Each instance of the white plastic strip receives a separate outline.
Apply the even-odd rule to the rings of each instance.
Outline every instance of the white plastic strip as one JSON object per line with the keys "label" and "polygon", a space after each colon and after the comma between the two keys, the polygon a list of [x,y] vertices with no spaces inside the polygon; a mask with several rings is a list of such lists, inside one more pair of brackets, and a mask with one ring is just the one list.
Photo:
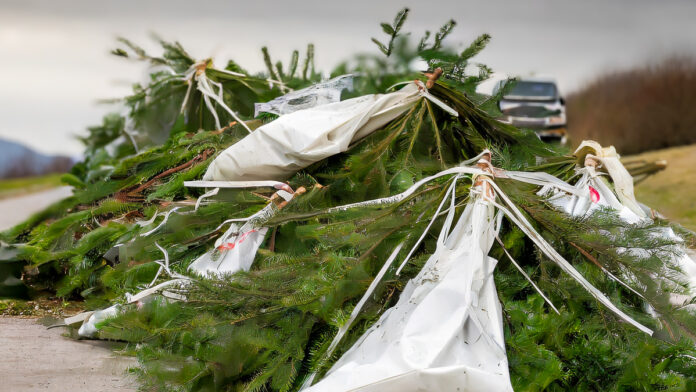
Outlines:
{"label": "white plastic strip", "polygon": [[456,185],[456,182],[459,176],[455,176],[452,183],[444,196],[432,218],[419,238],[409,252],[406,257],[400,265],[395,274],[399,277],[402,270],[408,262],[413,254],[429,231],[432,225],[439,215],[445,203],[450,196],[454,198],[454,189]]}
{"label": "white plastic strip", "polygon": [[75,324],[82,323],[90,317],[94,312],[95,311],[86,311],[88,312],[83,312],[73,316],[64,319],[64,324],[69,326]]}
{"label": "white plastic strip", "polygon": [[577,195],[581,194],[577,188],[570,185],[564,181],[550,174],[543,172],[532,172],[510,171],[504,171],[503,173],[508,177],[515,180],[541,186],[550,186],[558,189],[570,194]]}
{"label": "white plastic strip", "polygon": [[134,295],[127,295],[127,303],[133,303],[139,301],[149,296],[158,292],[164,288],[177,284],[184,285],[189,283],[190,279],[188,278],[184,279],[181,278],[163,282],[157,285],[149,288],[138,293]]}
{"label": "white plastic strip", "polygon": [[444,170],[434,175],[424,178],[420,180],[403,192],[395,195],[383,198],[354,203],[330,208],[325,211],[328,213],[343,211],[358,207],[377,206],[396,203],[401,201],[412,195],[416,190],[432,180],[445,176],[455,174],[465,174],[482,175],[487,173],[477,168],[465,167],[456,167]]}
{"label": "white plastic strip", "polygon": [[170,277],[178,279],[182,279],[186,280],[190,279],[189,277],[170,271],[169,260],[169,256],[167,251],[156,242],[155,243],[156,247],[163,253],[164,259],[164,264],[158,260],[154,262],[161,266],[160,267],[157,272],[154,278],[151,282],[147,287],[151,287],[158,278],[162,271],[164,270]]}
{"label": "white plastic strip", "polygon": [[[433,103],[453,116],[458,117],[459,113],[454,109],[449,106],[439,99],[431,94],[429,92],[425,86],[422,81],[418,80],[414,82],[420,87],[420,95],[429,100]],[[405,82],[401,82],[394,84],[385,90],[388,91],[398,86],[412,83],[410,80]]]}
{"label": "white plastic strip", "polygon": [[[210,104],[209,99],[213,99],[235,119],[240,124],[247,129],[250,134],[252,131],[238,115],[227,106],[222,97],[223,88],[221,84],[208,79],[204,71],[196,74],[197,88],[204,96],[205,102],[215,119],[217,128],[220,130],[221,126],[214,107]],[[212,85],[218,88],[217,94],[211,85]]]}
{"label": "white plastic strip", "polygon": [[365,304],[372,294],[398,255],[404,244],[403,242],[398,244],[373,280],[363,296],[354,308],[348,320],[340,327],[338,332],[328,349],[326,356],[330,356],[342,338],[349,329],[353,322],[357,317]]}
{"label": "white plastic strip", "polygon": [[289,201],[293,199],[294,195],[284,190],[278,190],[276,193],[282,198],[286,201]]}
{"label": "white plastic strip", "polygon": [[184,187],[213,188],[244,188],[267,187],[272,187],[277,188],[288,185],[278,181],[273,181],[267,180],[269,181],[184,181]]}
{"label": "white plastic strip", "polygon": [[207,198],[214,196],[218,194],[220,188],[213,188],[213,189],[205,193],[199,197],[197,199],[194,209],[194,211],[197,211],[202,201]]}
{"label": "white plastic strip", "polygon": [[558,265],[564,271],[572,277],[594,297],[612,311],[624,320],[647,334],[652,335],[653,331],[633,319],[618,308],[600,291],[589,282],[540,235],[527,220],[521,212],[493,181],[487,178],[482,179],[492,186],[498,195],[510,209],[507,208],[490,199],[488,200],[507,215],[538,247],[543,253]]}
{"label": "white plastic strip", "polygon": [[[344,336],[350,328],[362,309],[364,305],[370,297],[390,267],[403,246],[404,242],[401,242],[393,251],[371,283],[362,297],[353,309],[349,318],[339,329],[323,357],[325,358],[329,358]],[[300,390],[311,385],[317,373],[313,372],[306,380]]]}
{"label": "white plastic strip", "polygon": [[139,221],[135,222],[135,224],[141,227],[147,226],[153,223],[160,214],[158,213],[154,213],[152,217],[149,220],[145,221]]}
{"label": "white plastic strip", "polygon": [[[425,184],[437,178],[453,174],[489,175],[489,173],[474,167],[462,166],[459,166],[444,170],[431,176],[421,179],[405,191],[399,194],[383,198],[354,203],[341,206],[332,207],[327,210],[328,213],[339,211],[344,211],[349,209],[358,207],[375,206],[400,202],[414,193],[419,188]],[[546,175],[539,173],[541,175],[528,175],[533,173],[519,174],[523,172],[513,172],[503,171],[502,174],[506,174],[513,173],[510,177],[516,180],[537,185],[549,185],[555,187],[573,194],[577,194],[578,190],[564,182],[550,175]],[[478,160],[486,153],[485,152],[465,162],[470,162],[474,159]]]}
{"label": "white plastic strip", "polygon": [[447,105],[439,99],[431,94],[425,89],[423,89],[420,93],[422,96],[429,100],[442,109],[447,112],[451,115],[455,117],[458,117],[458,112],[454,109]]}
{"label": "white plastic strip", "polygon": [[221,73],[237,77],[248,77],[248,75],[241,73],[231,71],[223,69],[217,69],[216,67],[215,71]]}
{"label": "white plastic strip", "polygon": [[511,262],[528,281],[533,287],[537,292],[547,303],[556,313],[560,315],[558,310],[550,300],[544,294],[541,290],[515,260],[510,254],[498,236],[496,234],[496,239],[498,243],[499,243],[505,254]]}
{"label": "white plastic strip", "polygon": [[487,155],[491,155],[491,151],[488,149],[484,149],[481,153],[474,157],[464,161],[459,164],[459,166],[468,166],[477,162],[484,156]]}
{"label": "white plastic strip", "polygon": [[140,237],[143,237],[148,236],[160,229],[163,225],[165,225],[169,218],[171,214],[179,209],[180,209],[180,207],[176,207],[172,209],[166,212],[166,213],[163,220],[156,227],[149,231],[140,235]]}
{"label": "white plastic strip", "polygon": [[181,106],[180,113],[184,113],[188,105],[189,98],[191,94],[193,83],[192,79],[195,72],[195,70],[191,71],[188,71],[186,75],[185,75],[183,79],[187,82],[188,86]]}

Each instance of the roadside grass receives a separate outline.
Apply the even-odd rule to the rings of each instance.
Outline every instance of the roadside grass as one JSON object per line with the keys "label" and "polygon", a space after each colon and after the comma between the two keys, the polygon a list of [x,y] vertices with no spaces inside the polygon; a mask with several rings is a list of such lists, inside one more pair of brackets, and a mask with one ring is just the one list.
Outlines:
{"label": "roadside grass", "polygon": [[625,160],[642,159],[649,161],[663,159],[667,160],[667,168],[636,185],[635,190],[637,200],[656,210],[671,220],[680,224],[689,230],[696,231],[696,144],[652,151],[624,157]]}
{"label": "roadside grass", "polygon": [[6,179],[0,180],[0,199],[4,199],[23,195],[60,186],[62,185],[60,178],[63,175],[60,173],[41,176],[10,179]]}

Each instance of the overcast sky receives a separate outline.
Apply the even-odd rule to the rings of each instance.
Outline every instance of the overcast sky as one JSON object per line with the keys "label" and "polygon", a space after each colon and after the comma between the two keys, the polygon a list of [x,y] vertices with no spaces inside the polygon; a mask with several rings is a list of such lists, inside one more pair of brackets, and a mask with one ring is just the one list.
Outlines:
{"label": "overcast sky", "polygon": [[179,40],[190,53],[198,58],[215,57],[220,65],[231,57],[251,71],[263,70],[259,48],[266,44],[275,58],[287,61],[292,49],[303,49],[309,41],[315,43],[317,68],[327,70],[355,51],[376,51],[369,38],[380,34],[379,21],[390,21],[401,7],[408,6],[412,11],[405,29],[419,37],[425,29],[433,30],[452,17],[460,23],[448,39],[450,43],[468,44],[477,35],[486,32],[494,36],[491,44],[477,59],[497,71],[515,75],[543,74],[556,77],[564,94],[573,91],[602,71],[627,67],[672,54],[696,54],[696,1],[680,0],[595,0],[471,1],[467,0],[393,1],[376,0],[324,1],[148,0],[101,1],[97,0],[0,0],[0,137],[21,141],[41,151],[78,155],[82,148],[73,138],[89,125],[99,123],[101,116],[113,108],[95,103],[99,99],[121,97],[130,91],[130,84],[143,78],[145,70],[142,64],[129,62],[110,55],[109,51],[116,46],[115,37],[124,36],[155,51],[148,32],[155,32],[166,39]]}

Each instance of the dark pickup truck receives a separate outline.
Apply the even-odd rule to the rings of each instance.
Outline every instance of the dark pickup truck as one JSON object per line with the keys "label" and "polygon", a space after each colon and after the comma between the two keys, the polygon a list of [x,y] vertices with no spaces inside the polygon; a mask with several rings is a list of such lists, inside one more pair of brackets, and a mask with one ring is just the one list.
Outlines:
{"label": "dark pickup truck", "polygon": [[499,107],[503,115],[500,120],[514,125],[518,127],[535,130],[540,139],[549,142],[557,142],[565,145],[567,138],[565,101],[560,95],[555,82],[551,79],[531,78],[524,78],[517,81],[499,102]]}

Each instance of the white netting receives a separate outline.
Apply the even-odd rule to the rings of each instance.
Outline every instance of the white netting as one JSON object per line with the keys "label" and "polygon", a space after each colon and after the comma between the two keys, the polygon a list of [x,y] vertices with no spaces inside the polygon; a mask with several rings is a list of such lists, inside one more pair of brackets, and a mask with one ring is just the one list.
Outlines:
{"label": "white netting", "polygon": [[349,74],[337,77],[317,84],[298,91],[294,91],[265,103],[255,103],[255,117],[263,112],[281,115],[291,113],[300,110],[340,101],[341,94],[344,89],[352,91],[353,87],[353,75]]}

